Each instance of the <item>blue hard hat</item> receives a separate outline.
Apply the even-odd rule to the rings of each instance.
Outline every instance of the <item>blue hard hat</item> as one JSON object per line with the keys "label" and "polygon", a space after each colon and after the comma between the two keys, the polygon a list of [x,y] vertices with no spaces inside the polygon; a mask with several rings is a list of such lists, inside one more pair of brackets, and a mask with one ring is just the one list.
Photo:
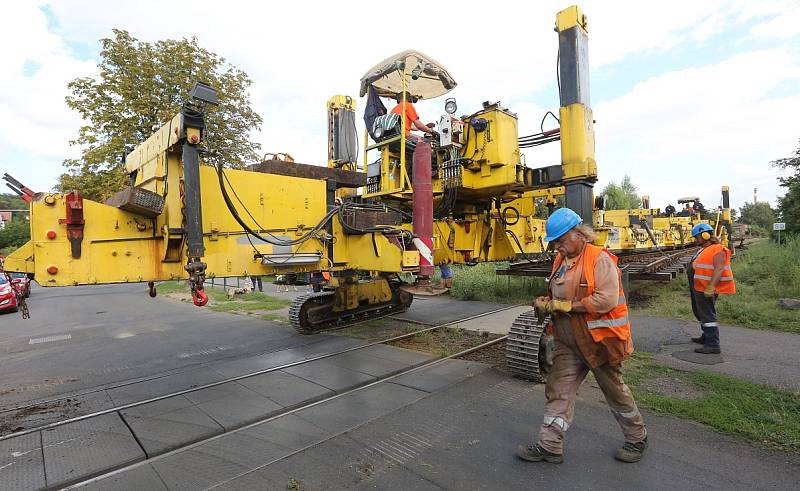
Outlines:
{"label": "blue hard hat", "polygon": [[546,222],[546,237],[543,239],[548,242],[555,240],[562,236],[576,226],[582,223],[580,216],[572,210],[568,208],[559,208],[549,216]]}
{"label": "blue hard hat", "polygon": [[696,237],[697,236],[703,232],[713,232],[713,228],[709,225],[705,223],[700,223],[692,228],[691,233],[692,237]]}

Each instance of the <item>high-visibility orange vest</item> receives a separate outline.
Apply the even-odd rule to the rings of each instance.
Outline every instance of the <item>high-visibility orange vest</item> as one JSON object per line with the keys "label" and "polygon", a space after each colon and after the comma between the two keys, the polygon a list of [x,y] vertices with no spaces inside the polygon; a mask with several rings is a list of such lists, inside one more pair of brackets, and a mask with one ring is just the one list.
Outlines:
{"label": "high-visibility orange vest", "polygon": [[[584,315],[590,334],[595,342],[612,336],[624,341],[630,338],[630,326],[628,314],[628,309],[623,288],[621,271],[617,265],[619,280],[619,293],[617,305],[608,313],[595,316],[588,312]],[[607,254],[612,260],[616,267],[618,260],[616,256],[604,248],[587,243],[583,251],[582,262],[583,273],[587,283],[587,297],[593,293],[595,285],[594,271],[597,260],[601,253]],[[554,262],[551,280],[563,261],[561,254],[557,254]]]}
{"label": "high-visibility orange vest", "polygon": [[725,262],[723,271],[719,281],[714,291],[719,294],[732,294],[736,292],[735,285],[730,262],[731,251],[720,244],[711,244],[701,250],[699,254],[694,260],[692,264],[694,271],[694,275],[693,286],[696,291],[704,292],[710,282],[714,272],[713,257],[723,251],[725,252]]}

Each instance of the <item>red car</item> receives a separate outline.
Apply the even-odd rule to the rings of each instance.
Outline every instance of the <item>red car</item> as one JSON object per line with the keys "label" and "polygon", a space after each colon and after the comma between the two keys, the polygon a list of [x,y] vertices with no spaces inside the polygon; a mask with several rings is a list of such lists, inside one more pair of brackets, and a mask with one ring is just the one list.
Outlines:
{"label": "red car", "polygon": [[0,277],[0,312],[10,311],[14,312],[18,310],[16,297],[15,286],[9,283],[8,280],[3,273]]}
{"label": "red car", "polygon": [[8,273],[11,277],[11,283],[14,288],[18,291],[26,298],[30,297],[31,289],[31,281],[27,275],[28,274],[15,272],[13,273]]}

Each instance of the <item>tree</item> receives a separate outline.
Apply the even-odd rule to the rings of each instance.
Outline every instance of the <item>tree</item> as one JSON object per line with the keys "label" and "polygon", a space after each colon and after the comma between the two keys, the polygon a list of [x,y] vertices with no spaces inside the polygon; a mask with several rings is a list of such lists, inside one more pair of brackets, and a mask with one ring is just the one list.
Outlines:
{"label": "tree", "polygon": [[25,244],[30,238],[30,230],[28,220],[14,217],[0,232],[0,250],[13,250]]}
{"label": "tree", "polygon": [[62,191],[77,189],[90,199],[102,201],[125,186],[128,181],[121,158],[126,145],[137,145],[150,136],[154,127],[160,127],[178,112],[191,86],[197,81],[205,82],[217,90],[220,106],[207,108],[205,138],[208,151],[204,162],[239,168],[257,159],[260,145],[248,139],[251,130],[259,129],[262,119],[251,107],[248,90],[252,82],[246,73],[227,63],[225,59],[199,46],[196,38],[177,40],[162,40],[150,43],[137,40],[126,31],[114,29],[114,38],[102,38],[98,78],[78,78],[67,84],[71,94],[65,98],[67,105],[81,114],[86,122],[80,129],[77,138],[69,143],[82,146],[82,157],[63,161],[69,172],[60,176],[58,189]]}
{"label": "tree", "polygon": [[781,187],[787,188],[787,192],[784,196],[779,198],[777,210],[782,221],[786,223],[786,231],[790,233],[800,234],[800,144],[791,157],[780,159],[772,162],[771,166],[791,170],[795,173],[787,177],[778,177]]}
{"label": "tree", "polygon": [[15,194],[5,193],[0,193],[0,210],[9,210],[13,209],[17,210],[22,209],[28,209],[29,206],[28,203],[23,200]]}
{"label": "tree", "polygon": [[772,225],[775,221],[775,213],[771,206],[766,202],[757,202],[755,203],[745,203],[745,205],[740,208],[740,217],[738,222],[751,225],[755,225],[767,231],[772,229]]}
{"label": "tree", "polygon": [[601,194],[606,197],[606,201],[605,208],[609,210],[622,210],[638,208],[641,203],[641,199],[637,192],[637,187],[631,181],[629,176],[625,175],[619,185],[612,181],[602,190]]}

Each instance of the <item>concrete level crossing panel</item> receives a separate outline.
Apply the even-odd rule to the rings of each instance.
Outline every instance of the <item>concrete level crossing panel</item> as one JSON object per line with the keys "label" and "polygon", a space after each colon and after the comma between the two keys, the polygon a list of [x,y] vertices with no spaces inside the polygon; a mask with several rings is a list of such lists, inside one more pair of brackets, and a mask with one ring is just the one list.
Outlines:
{"label": "concrete level crossing panel", "polygon": [[239,384],[259,394],[284,407],[290,407],[324,398],[333,394],[332,390],[292,374],[280,371],[275,371],[239,380]]}
{"label": "concrete level crossing panel", "polygon": [[234,477],[289,453],[285,448],[249,435],[236,432],[207,443],[164,458],[152,464],[170,490],[193,490],[204,489]]}
{"label": "concrete level crossing panel", "polygon": [[330,358],[327,361],[332,364],[377,378],[382,378],[399,372],[409,367],[404,363],[370,356],[364,353],[355,352]]}
{"label": "concrete level crossing panel", "polygon": [[230,382],[220,385],[185,394],[186,398],[193,402],[198,408],[226,429],[230,430],[267,417],[281,410],[282,406],[263,396],[235,382]]}
{"label": "concrete level crossing panel", "polygon": [[145,459],[145,454],[119,415],[114,413],[99,416],[53,428],[42,432],[42,438],[46,478],[48,487],[58,487],[80,479],[112,470]]}
{"label": "concrete level crossing panel", "polygon": [[149,457],[222,433],[225,429],[212,418],[198,408],[186,396],[177,396],[121,411],[122,415]]}
{"label": "concrete level crossing panel", "polygon": [[40,431],[6,440],[0,442],[0,487],[5,490],[36,490],[45,488],[46,484]]}
{"label": "concrete level crossing panel", "polygon": [[364,423],[382,415],[414,402],[427,395],[427,393],[412,388],[391,384],[379,384],[374,386],[360,390],[297,412],[297,415],[319,427],[334,433],[344,431],[350,428]]}
{"label": "concrete level crossing panel", "polygon": [[120,491],[165,491],[169,489],[151,465],[144,465],[132,469],[109,476],[81,487],[80,489],[84,491],[105,491],[109,490]]}
{"label": "concrete level crossing panel", "polygon": [[486,364],[462,360],[452,360],[446,360],[438,364],[403,375],[391,380],[391,383],[408,387],[428,392],[433,392],[466,379],[475,376],[491,367]]}
{"label": "concrete level crossing panel", "polygon": [[333,363],[329,360],[323,359],[284,369],[283,371],[310,381],[336,392],[343,391],[375,380],[375,377],[358,371],[348,369]]}
{"label": "concrete level crossing panel", "polygon": [[224,376],[209,368],[201,367],[187,371],[164,376],[145,381],[133,383],[125,386],[107,390],[107,392],[117,406],[145,400],[159,396],[222,380]]}

